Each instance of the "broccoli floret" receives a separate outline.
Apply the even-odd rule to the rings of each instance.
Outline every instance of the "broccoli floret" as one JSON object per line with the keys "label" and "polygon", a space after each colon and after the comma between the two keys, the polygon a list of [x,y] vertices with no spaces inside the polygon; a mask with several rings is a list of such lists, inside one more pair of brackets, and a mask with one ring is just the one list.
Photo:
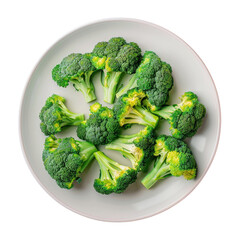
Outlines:
{"label": "broccoli floret", "polygon": [[69,189],[73,187],[73,183],[76,179],[80,183],[80,175],[90,163],[94,158],[93,154],[97,151],[96,147],[92,144],[87,142],[82,142],[78,141],[73,138],[68,138],[58,139],[52,135],[45,139],[44,149],[42,154],[42,158],[45,168],[49,174],[57,183],[61,188]]}
{"label": "broccoli floret", "polygon": [[121,37],[116,37],[111,39],[107,42],[101,42],[97,43],[93,50],[91,59],[94,66],[98,69],[103,70],[104,76],[102,83],[104,90],[104,101],[108,103],[114,103],[116,93],[118,89],[119,83],[124,74],[134,74],[141,60],[141,50],[137,44],[132,42],[128,43]]}
{"label": "broccoli floret", "polygon": [[89,117],[90,118],[85,121],[81,122],[77,129],[77,136],[81,139],[86,140],[89,142],[93,143],[95,145],[104,145],[111,142],[117,138],[120,132],[120,126],[113,112],[113,110],[107,107],[102,107],[102,105],[98,103],[94,103],[90,108],[91,113]]}
{"label": "broccoli floret", "polygon": [[182,176],[188,180],[194,179],[196,177],[197,167],[195,159],[192,153],[187,144],[180,140],[170,136],[162,135],[157,138],[156,142],[154,154],[157,158],[153,168],[147,175],[143,178],[142,183],[147,189],[151,188],[158,180],[163,179],[170,176],[175,176],[177,177]]}
{"label": "broccoli floret", "polygon": [[135,73],[124,88],[119,91],[116,96],[119,97],[124,94],[130,89],[137,87],[145,91],[149,102],[148,106],[155,109],[155,110],[161,108],[167,101],[169,97],[169,92],[173,85],[173,78],[171,74],[172,70],[170,65],[166,63],[161,61],[157,54],[151,51],[146,51],[144,54],[141,62]]}
{"label": "broccoli floret", "polygon": [[129,135],[121,135],[115,140],[106,146],[106,149],[109,149],[118,151],[122,153],[122,155],[130,160],[133,168],[134,169],[138,171],[145,171],[147,170],[149,165],[153,159],[155,157],[153,156],[155,141],[155,136],[154,129],[151,127],[147,127],[135,134]]}
{"label": "broccoli floret", "polygon": [[122,95],[114,105],[113,110],[119,122],[120,126],[123,126],[127,124],[139,124],[153,127],[154,128],[156,127],[159,119],[156,115],[153,114],[149,111],[142,105],[142,101],[146,96],[145,92],[143,90],[136,88],[129,90],[126,94]]}
{"label": "broccoli floret", "polygon": [[166,106],[159,110],[152,112],[155,114],[167,120],[171,126],[170,125],[170,130],[172,134],[175,138],[182,139],[188,137],[192,137],[197,132],[198,128],[202,125],[202,121],[206,114],[206,109],[203,104],[198,101],[197,95],[192,92],[185,92],[180,99],[181,103],[170,106]]}
{"label": "broccoli floret", "polygon": [[126,189],[129,185],[130,184],[136,181],[137,177],[137,171],[129,167],[120,164],[108,157],[103,153],[103,152],[99,151],[94,153],[94,155],[100,167],[100,175],[98,179],[95,179],[94,183],[94,187],[96,191],[102,194],[121,193],[126,190]]}
{"label": "broccoli floret", "polygon": [[39,115],[40,121],[41,119],[40,127],[43,133],[46,135],[54,134],[58,132],[62,131],[62,128],[67,126],[74,125],[79,125],[81,121],[85,120],[84,119],[84,115],[82,114],[78,114],[70,112],[64,103],[65,103],[65,98],[54,94],[46,100],[45,104],[42,108]]}
{"label": "broccoli floret", "polygon": [[86,102],[90,102],[96,99],[94,87],[92,82],[91,79],[92,74],[97,70],[94,66],[91,61],[91,55],[89,54],[72,53],[63,59],[60,64],[58,64],[53,68],[52,73],[52,77],[55,82],[60,86],[62,87],[66,87],[70,84],[68,83],[71,82],[77,91],[81,91],[86,101]]}

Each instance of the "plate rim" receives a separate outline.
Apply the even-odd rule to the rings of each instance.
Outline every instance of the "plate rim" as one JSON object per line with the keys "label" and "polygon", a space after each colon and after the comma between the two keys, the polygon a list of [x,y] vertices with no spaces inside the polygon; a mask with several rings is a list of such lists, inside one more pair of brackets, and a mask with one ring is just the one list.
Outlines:
{"label": "plate rim", "polygon": [[[221,108],[219,96],[216,85],[212,76],[207,67],[203,61],[200,57],[190,45],[177,35],[169,30],[157,24],[151,22],[136,18],[130,18],[119,17],[115,18],[103,18],[83,24],[71,31],[65,34],[48,47],[36,63],[31,72],[26,82],[22,92],[19,108],[19,113],[18,130],[20,142],[21,149],[26,163],[30,171],[40,186],[57,202],[61,205],[70,210],[80,215],[94,220],[106,222],[129,222],[141,220],[157,215],[173,207],[186,198],[189,194],[193,192],[205,176],[211,166],[216,154],[219,144],[221,133],[222,118],[221,113]],[[81,29],[88,27],[92,25],[107,22],[114,22],[117,21],[128,21],[146,25],[156,28],[159,30],[164,31],[168,34],[172,35],[173,37],[181,42],[188,47],[191,51],[193,55],[195,55],[198,60],[203,66],[209,75],[212,82],[215,93],[217,98],[219,118],[218,134],[214,151],[210,160],[208,167],[204,171],[201,177],[197,180],[195,185],[189,192],[179,199],[165,208],[157,212],[140,217],[136,217],[123,219],[112,219],[101,217],[92,216],[91,214],[87,214],[83,212],[76,210],[67,204],[62,202],[50,191],[44,186],[33,170],[27,157],[26,150],[24,146],[22,133],[22,114],[23,104],[26,92],[29,85],[32,77],[39,64],[42,60],[47,54],[57,43],[61,41],[68,36],[75,33]]]}

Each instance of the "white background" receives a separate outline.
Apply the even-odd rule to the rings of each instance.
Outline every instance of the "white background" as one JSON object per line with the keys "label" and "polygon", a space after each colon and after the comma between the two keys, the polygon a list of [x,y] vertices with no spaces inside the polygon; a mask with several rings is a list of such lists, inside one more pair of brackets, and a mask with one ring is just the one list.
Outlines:
{"label": "white background", "polygon": [[[1,152],[0,178],[1,186],[0,209],[0,239],[83,239],[145,239],[220,239],[239,239],[240,190],[239,117],[239,73],[240,63],[239,59],[240,51],[240,9],[237,4],[239,1],[204,0],[198,1],[187,0],[149,1],[111,1],[107,0],[95,1],[53,0],[29,1],[25,0],[17,1],[8,0],[0,2],[0,17],[1,35],[0,39],[1,93],[1,136],[0,140]],[[46,50],[60,38],[75,29],[92,21],[112,17],[119,17],[136,18],[155,23],[173,32],[188,43],[200,56],[208,68],[215,82],[219,94],[222,112],[222,128],[220,142],[216,156],[208,172],[197,188],[184,200],[170,209],[156,216],[143,220],[124,223],[112,223],[96,221],[76,214],[63,207],[54,200],[44,191],[33,177],[25,162],[20,145],[18,120],[21,98],[27,81],[35,65]]]}

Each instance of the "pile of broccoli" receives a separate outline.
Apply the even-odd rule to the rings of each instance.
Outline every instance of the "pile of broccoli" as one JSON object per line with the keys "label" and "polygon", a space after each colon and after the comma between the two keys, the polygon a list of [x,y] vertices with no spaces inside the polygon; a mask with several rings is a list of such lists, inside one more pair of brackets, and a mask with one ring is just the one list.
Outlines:
{"label": "pile of broccoli", "polygon": [[[183,140],[188,137],[194,136],[201,125],[206,114],[206,108],[200,103],[196,94],[192,92],[185,92],[180,98],[181,102],[173,105],[166,105],[173,85],[172,67],[161,59],[157,54],[151,51],[145,51],[142,57],[140,46],[133,42],[127,42],[121,37],[115,37],[107,41],[98,42],[90,53],[71,53],[52,69],[52,79],[61,87],[67,87],[71,82],[77,91],[81,91],[86,101],[92,103],[96,98],[92,77],[95,72],[100,71],[104,94],[104,101],[113,105],[108,107],[96,102],[90,105],[90,114],[86,119],[84,115],[70,112],[65,105],[65,98],[54,94],[47,99],[39,114],[41,131],[46,135],[42,158],[45,168],[49,174],[61,188],[69,189],[73,187],[75,181],[80,182],[80,175],[95,158],[99,166],[99,177],[94,180],[93,185],[96,191],[102,194],[121,193],[125,191],[129,185],[135,182],[141,172],[144,176],[140,183],[148,190],[160,180],[172,176],[178,177],[182,176],[189,181],[197,176],[197,164],[191,150]],[[59,138],[53,135],[63,131],[68,126],[76,126],[76,131],[79,141],[71,137]],[[107,150],[119,152],[126,160],[126,164],[122,164],[103,153],[103,145]],[[167,120],[170,125],[171,136],[159,134],[158,127],[161,123],[160,119]],[[131,76],[129,81],[121,88],[121,79],[127,74]],[[134,125],[140,126],[136,132],[128,135],[126,131]],[[150,172],[149,169],[152,163],[154,163]]]}

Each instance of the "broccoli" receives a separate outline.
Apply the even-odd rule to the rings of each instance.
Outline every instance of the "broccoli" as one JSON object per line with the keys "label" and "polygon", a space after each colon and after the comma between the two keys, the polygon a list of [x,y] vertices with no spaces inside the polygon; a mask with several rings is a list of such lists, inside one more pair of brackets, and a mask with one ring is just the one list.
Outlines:
{"label": "broccoli", "polygon": [[130,89],[137,87],[145,91],[149,102],[148,106],[151,106],[151,110],[156,110],[162,107],[167,101],[169,97],[169,92],[173,85],[173,78],[171,74],[172,70],[170,65],[166,63],[161,61],[157,54],[151,51],[146,51],[143,56],[142,60],[135,73],[130,80],[126,86],[118,92],[116,96],[119,97],[124,94]]}
{"label": "broccoli", "polygon": [[143,179],[141,182],[148,189],[152,187],[158,180],[163,179],[170,176],[175,176],[177,177],[182,176],[188,180],[194,179],[196,177],[197,167],[194,157],[192,153],[187,144],[180,140],[170,136],[162,135],[157,138],[156,142],[154,154],[157,158],[153,168]]}
{"label": "broccoli", "polygon": [[104,101],[111,104],[114,102],[116,93],[118,89],[119,83],[124,74],[134,74],[141,60],[141,50],[137,44],[132,42],[126,43],[125,39],[119,37],[115,37],[106,42],[100,42],[96,44],[91,54],[92,56],[91,60],[96,69],[100,69],[103,70],[104,76],[103,82],[104,94]]}
{"label": "broccoli", "polygon": [[69,126],[72,125],[79,125],[81,121],[85,120],[84,119],[84,115],[82,114],[78,114],[70,112],[63,102],[65,102],[65,98],[54,94],[46,100],[45,104],[42,108],[39,115],[40,121],[41,119],[40,127],[43,133],[46,135],[54,134],[61,131],[63,127]]}
{"label": "broccoli", "polygon": [[166,106],[159,110],[152,112],[155,114],[167,120],[171,126],[170,125],[170,129],[172,136],[179,139],[183,139],[187,137],[192,137],[196,133],[198,129],[201,125],[206,112],[204,105],[199,102],[197,95],[192,92],[185,92],[180,99],[181,103],[170,106]]}
{"label": "broccoli", "polygon": [[118,137],[118,136],[120,132],[120,126],[117,119],[116,119],[112,109],[111,109],[107,107],[102,107],[102,105],[98,103],[94,103],[91,107],[90,105],[90,109],[91,115],[90,113],[89,119],[80,123],[77,129],[77,136],[81,139],[86,140],[94,144],[95,145],[103,145],[111,142]]}
{"label": "broccoli", "polygon": [[42,154],[42,158],[45,168],[49,174],[56,182],[61,188],[69,189],[73,187],[73,183],[76,179],[80,183],[80,175],[90,163],[94,158],[93,154],[97,151],[96,147],[92,144],[87,142],[82,142],[78,141],[71,137],[62,139],[60,138],[57,139],[55,136],[51,135],[45,139],[44,149]]}
{"label": "broccoli", "polygon": [[130,90],[125,94],[120,97],[114,105],[113,110],[118,120],[121,127],[125,125],[138,124],[149,126],[153,127],[154,128],[157,126],[159,118],[146,109],[142,104],[142,100],[147,96],[143,90],[136,88]]}
{"label": "broccoli", "polygon": [[91,55],[89,54],[72,53],[63,59],[60,64],[58,64],[53,68],[52,73],[52,77],[55,82],[60,86],[63,87],[67,87],[70,81],[73,85],[77,91],[81,91],[86,101],[86,102],[90,102],[96,99],[95,91],[91,79],[92,74],[97,70],[93,65],[91,61]]}
{"label": "broccoli", "polygon": [[146,171],[150,162],[153,160],[154,156],[153,156],[155,141],[155,135],[154,130],[153,128],[148,126],[139,132],[135,134],[129,135],[121,135],[115,140],[106,146],[106,149],[117,150],[115,151],[120,151],[124,157],[128,158],[131,162],[133,169],[137,170],[138,171]]}
{"label": "broccoli", "polygon": [[129,185],[130,184],[136,181],[137,177],[137,171],[129,167],[120,164],[108,157],[103,153],[103,152],[99,151],[94,153],[94,155],[100,167],[100,175],[98,179],[95,179],[94,183],[94,187],[96,191],[102,194],[121,193],[126,190],[126,189]]}

